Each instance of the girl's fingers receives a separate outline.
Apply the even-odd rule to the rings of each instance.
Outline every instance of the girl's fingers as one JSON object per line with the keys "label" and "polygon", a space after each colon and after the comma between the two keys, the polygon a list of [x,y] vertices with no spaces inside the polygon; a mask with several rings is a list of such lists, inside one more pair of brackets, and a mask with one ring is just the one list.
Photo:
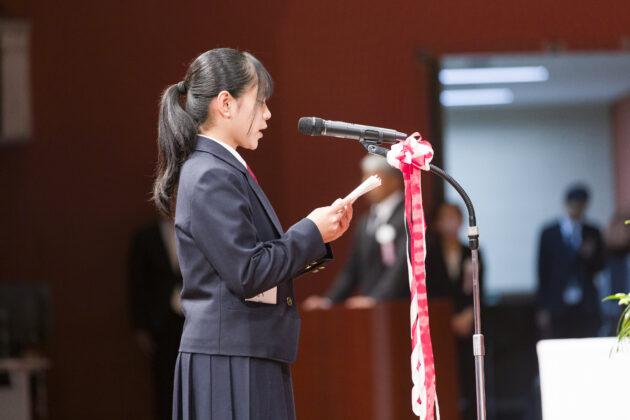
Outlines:
{"label": "girl's fingers", "polygon": [[331,206],[332,208],[335,212],[343,208],[343,201],[340,197],[333,202]]}

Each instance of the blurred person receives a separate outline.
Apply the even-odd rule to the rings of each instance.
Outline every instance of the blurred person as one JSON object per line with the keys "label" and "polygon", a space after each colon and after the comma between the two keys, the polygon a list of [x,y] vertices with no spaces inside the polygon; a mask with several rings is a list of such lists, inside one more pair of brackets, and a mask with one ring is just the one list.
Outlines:
{"label": "blurred person", "polygon": [[[617,212],[614,216],[608,228],[604,234],[604,242],[606,250],[606,281],[600,297],[604,297],[618,293],[626,293],[630,292],[630,226],[626,225],[625,221],[630,219],[630,212]],[[623,308],[618,305],[616,301],[606,301],[601,304],[603,323],[603,330],[601,331],[603,335],[616,335],[617,324]]]}
{"label": "blurred person", "polygon": [[[462,212],[458,206],[448,203],[444,203],[438,207],[431,228],[431,234],[427,240],[426,266],[427,294],[429,299],[438,298],[447,298],[452,301],[454,313],[451,319],[451,325],[452,331],[457,340],[457,348],[459,367],[460,391],[460,410],[463,420],[476,419],[476,395],[474,362],[472,352],[472,335],[474,331],[473,286],[472,254],[469,247],[461,243],[459,236],[463,220]],[[482,274],[481,254],[479,254],[479,271],[480,297],[482,296]]]}
{"label": "blurred person", "polygon": [[[325,296],[309,296],[300,307],[305,310],[326,309],[336,303],[344,301],[347,308],[365,308],[373,306],[377,301],[403,299],[410,298],[408,278],[406,246],[407,240],[405,228],[403,181],[400,171],[391,167],[383,157],[368,154],[361,160],[362,180],[366,179],[373,175],[379,175],[383,184],[365,195],[371,204],[370,211],[359,220],[354,236],[350,257]],[[351,296],[354,291],[359,291],[357,296]]]}
{"label": "blurred person", "polygon": [[154,396],[157,418],[166,419],[171,417],[174,366],[178,353],[179,345],[184,319],[179,297],[182,286],[182,281],[175,243],[175,235],[173,222],[163,217],[141,229],[133,237],[130,254],[129,269],[131,300],[131,309],[134,327],[134,336],[137,344],[143,353],[151,359],[153,370]]}
{"label": "blurred person", "polygon": [[297,357],[300,322],[293,291],[293,280],[332,259],[330,244],[346,231],[352,217],[352,204],[339,198],[332,205],[318,208],[284,232],[276,214],[253,173],[236,148],[256,150],[271,115],[267,102],[273,90],[273,81],[260,61],[251,54],[227,48],[218,48],[203,53],[191,63],[183,80],[170,86],[164,91],[160,107],[158,137],[159,158],[153,198],[158,209],[167,216],[175,218],[175,234],[183,283],[181,302],[186,317],[175,370],[173,419],[296,419],[290,367]]}
{"label": "blurred person", "polygon": [[598,229],[584,221],[584,214],[588,204],[589,192],[585,186],[578,184],[569,188],[565,196],[566,214],[543,229],[540,238],[538,262],[538,303],[537,322],[543,337],[550,338],[576,338],[597,336],[601,322],[599,296],[594,281],[595,275],[604,268],[604,248],[602,238]]}

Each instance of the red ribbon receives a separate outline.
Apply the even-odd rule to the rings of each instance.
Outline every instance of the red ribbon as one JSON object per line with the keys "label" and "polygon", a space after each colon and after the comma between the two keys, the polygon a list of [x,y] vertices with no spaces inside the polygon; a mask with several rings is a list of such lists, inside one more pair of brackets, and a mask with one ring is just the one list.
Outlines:
{"label": "red ribbon", "polygon": [[410,234],[410,244],[411,254],[409,258],[410,265],[411,317],[412,368],[412,378],[414,385],[412,392],[412,406],[414,413],[424,419],[430,420],[434,419],[434,407],[436,400],[434,359],[430,334],[426,282],[425,259],[426,255],[425,238],[426,225],[423,210],[420,176],[421,168],[428,169],[428,165],[433,156],[433,152],[430,143],[422,140],[419,133],[415,133],[404,141],[393,146],[388,155],[388,160],[392,166],[397,167],[403,173],[405,186],[405,199],[406,219]]}

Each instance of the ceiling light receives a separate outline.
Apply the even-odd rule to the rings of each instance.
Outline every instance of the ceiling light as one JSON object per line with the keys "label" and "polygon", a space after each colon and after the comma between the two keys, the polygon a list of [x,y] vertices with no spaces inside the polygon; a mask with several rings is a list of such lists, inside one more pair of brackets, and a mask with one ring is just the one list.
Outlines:
{"label": "ceiling light", "polygon": [[447,107],[464,106],[495,105],[509,104],[514,101],[514,95],[511,89],[505,88],[496,88],[492,89],[468,89],[446,90],[440,94],[440,101],[442,105]]}
{"label": "ceiling light", "polygon": [[523,66],[519,67],[502,67],[480,68],[444,69],[439,72],[439,81],[444,85],[486,84],[507,83],[541,82],[549,80],[549,71],[543,66]]}

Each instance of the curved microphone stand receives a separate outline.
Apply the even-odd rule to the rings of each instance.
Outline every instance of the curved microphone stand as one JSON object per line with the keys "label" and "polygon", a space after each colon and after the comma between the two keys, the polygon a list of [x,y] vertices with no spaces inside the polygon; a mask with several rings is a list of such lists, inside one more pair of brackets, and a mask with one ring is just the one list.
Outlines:
{"label": "curved microphone stand", "polygon": [[[484,360],[485,352],[484,337],[481,331],[480,296],[479,289],[479,262],[478,258],[479,238],[479,232],[476,221],[475,211],[472,202],[465,191],[458,182],[442,169],[430,163],[430,171],[449,183],[459,194],[464,201],[466,206],[469,218],[468,236],[472,257],[473,279],[474,334],[473,335],[473,353],[475,361],[476,389],[477,415],[478,420],[486,420],[485,376],[484,371]],[[380,142],[371,140],[360,139],[360,142],[369,153],[386,157],[389,149],[379,146]]]}

